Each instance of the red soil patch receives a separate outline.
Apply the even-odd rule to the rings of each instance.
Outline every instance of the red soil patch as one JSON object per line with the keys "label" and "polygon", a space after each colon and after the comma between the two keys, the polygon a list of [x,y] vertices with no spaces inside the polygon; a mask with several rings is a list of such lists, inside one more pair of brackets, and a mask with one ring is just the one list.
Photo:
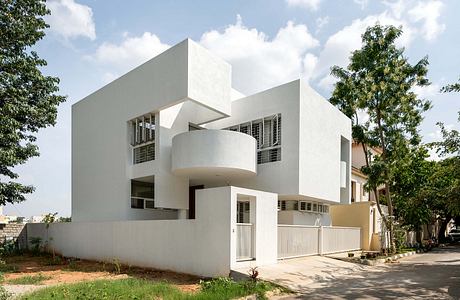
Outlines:
{"label": "red soil patch", "polygon": [[45,286],[68,283],[73,283],[103,279],[107,279],[111,280],[131,277],[144,279],[154,281],[165,281],[174,285],[181,290],[185,292],[195,292],[199,290],[199,277],[167,271],[143,268],[133,267],[122,265],[120,267],[120,272],[115,272],[116,268],[115,264],[81,260],[76,260],[58,259],[57,262],[61,264],[56,265],[56,260],[53,261],[51,257],[45,256],[32,256],[27,254],[22,256],[10,257],[6,259],[7,264],[13,265],[17,268],[17,272],[4,274],[5,281],[25,276],[31,276],[41,274],[51,278],[41,283]]}

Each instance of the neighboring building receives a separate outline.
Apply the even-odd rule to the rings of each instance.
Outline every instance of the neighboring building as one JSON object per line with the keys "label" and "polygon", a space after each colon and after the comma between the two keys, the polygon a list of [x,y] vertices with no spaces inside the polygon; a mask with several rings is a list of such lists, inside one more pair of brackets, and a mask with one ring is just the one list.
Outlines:
{"label": "neighboring building", "polygon": [[28,223],[39,223],[43,222],[43,221],[45,217],[45,215],[41,215],[39,216],[32,216],[28,219]]}
{"label": "neighboring building", "polygon": [[[247,97],[231,89],[231,66],[194,42],[187,39],[121,77],[72,106],[72,221],[95,221],[185,219],[195,217],[195,190],[231,185],[278,194],[279,224],[330,225],[329,205],[350,203],[351,120],[299,79]],[[249,215],[247,202],[239,201],[238,206],[238,222],[245,223]]]}
{"label": "neighboring building", "polygon": [[[367,182],[367,177],[360,169],[366,165],[366,158],[361,144],[353,142],[352,147],[352,161],[351,184],[351,192],[350,205],[334,206],[330,209],[333,226],[349,226],[361,228],[361,241],[363,250],[372,250],[379,251],[381,248],[382,240],[383,222],[375,201],[375,197],[373,192],[370,193],[364,189]],[[381,150],[376,148],[369,148],[371,158],[381,154]],[[381,205],[383,212],[387,214],[387,206]],[[378,190],[378,194],[384,194],[383,187]]]}
{"label": "neighboring building", "polygon": [[2,217],[2,222],[0,222],[1,223],[7,224],[10,223],[25,223],[25,217],[19,216],[9,215],[5,215],[3,216]]}

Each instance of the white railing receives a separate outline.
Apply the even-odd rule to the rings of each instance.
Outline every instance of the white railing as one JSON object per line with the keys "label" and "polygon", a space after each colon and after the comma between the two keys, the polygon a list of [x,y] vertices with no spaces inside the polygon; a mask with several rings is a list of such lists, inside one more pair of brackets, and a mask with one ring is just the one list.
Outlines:
{"label": "white railing", "polygon": [[319,227],[310,226],[290,225],[278,225],[278,258],[285,258],[302,256],[309,255],[314,255],[319,253],[318,244],[319,231]]}
{"label": "white railing", "polygon": [[361,249],[361,229],[353,227],[333,227],[313,226],[291,225],[278,225],[278,258],[281,259],[289,258],[312,255],[319,255],[337,252],[342,252]]}
{"label": "white railing", "polygon": [[337,252],[341,252],[353,250],[357,250],[361,249],[361,232],[360,228],[350,227],[322,227],[322,249],[321,253],[324,254]]}
{"label": "white railing", "polygon": [[247,223],[237,223],[237,240],[236,244],[237,248],[236,259],[240,261],[243,260],[249,260],[254,258],[253,251],[253,224]]}

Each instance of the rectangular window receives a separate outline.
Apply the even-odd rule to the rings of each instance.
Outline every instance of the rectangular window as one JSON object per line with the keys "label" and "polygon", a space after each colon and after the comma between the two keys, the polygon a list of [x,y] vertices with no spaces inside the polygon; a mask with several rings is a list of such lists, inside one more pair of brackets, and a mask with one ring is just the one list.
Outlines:
{"label": "rectangular window", "polygon": [[144,207],[144,199],[140,198],[131,197],[131,208],[139,209],[143,209]]}
{"label": "rectangular window", "polygon": [[145,177],[140,180],[131,180],[131,208],[138,209],[155,209],[154,198],[154,179],[153,175],[148,177]]}
{"label": "rectangular window", "polygon": [[312,203],[308,202],[307,205],[307,211],[312,211]]}
{"label": "rectangular window", "polygon": [[329,206],[328,205],[324,205],[323,208],[323,212],[325,213],[329,213]]}
{"label": "rectangular window", "polygon": [[318,212],[323,213],[323,205],[322,204],[318,204]]}
{"label": "rectangular window", "polygon": [[237,201],[237,223],[250,223],[250,202]]}
{"label": "rectangular window", "polygon": [[312,211],[315,212],[319,211],[318,210],[318,206],[317,203],[313,203],[313,204],[312,208],[313,207]]}
{"label": "rectangular window", "polygon": [[133,164],[141,163],[155,159],[155,116],[152,112],[151,114],[144,115],[134,119],[129,122],[131,129],[131,146],[133,146]]}
{"label": "rectangular window", "polygon": [[307,203],[304,201],[300,201],[300,210],[302,211],[306,211],[307,209]]}
{"label": "rectangular window", "polygon": [[284,211],[287,209],[286,205],[286,201],[281,201],[281,210]]}
{"label": "rectangular window", "polygon": [[228,130],[241,132],[253,136],[257,142],[257,163],[261,164],[278,161],[281,161],[281,114],[277,114],[270,116],[226,128]]}

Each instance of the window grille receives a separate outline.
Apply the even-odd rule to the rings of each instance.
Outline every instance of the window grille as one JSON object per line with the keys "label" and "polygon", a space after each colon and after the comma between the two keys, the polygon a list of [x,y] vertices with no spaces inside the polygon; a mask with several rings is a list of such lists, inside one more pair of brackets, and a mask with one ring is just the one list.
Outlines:
{"label": "window grille", "polygon": [[317,212],[318,211],[318,207],[317,203],[313,203],[313,212]]}
{"label": "window grille", "polygon": [[281,201],[281,210],[283,210],[283,211],[287,209],[286,205],[286,201]]}
{"label": "window grille", "polygon": [[155,208],[154,201],[155,200],[149,200],[145,199],[145,208],[148,209],[153,209]]}
{"label": "window grille", "polygon": [[225,129],[233,131],[238,131],[253,136],[257,142],[257,163],[260,164],[278,161],[281,161],[281,114],[276,114],[270,116],[226,128]]}
{"label": "window grille", "polygon": [[307,209],[307,202],[303,201],[300,201],[300,209],[298,210],[302,211],[306,211]]}
{"label": "window grille", "polygon": [[155,158],[155,114],[147,114],[130,121],[131,131],[131,144],[133,147],[133,163],[136,164],[156,159]]}
{"label": "window grille", "polygon": [[153,143],[149,143],[149,144],[138,146],[134,148],[133,149],[133,163],[136,164],[145,162],[150,161],[155,159],[155,144]]}

